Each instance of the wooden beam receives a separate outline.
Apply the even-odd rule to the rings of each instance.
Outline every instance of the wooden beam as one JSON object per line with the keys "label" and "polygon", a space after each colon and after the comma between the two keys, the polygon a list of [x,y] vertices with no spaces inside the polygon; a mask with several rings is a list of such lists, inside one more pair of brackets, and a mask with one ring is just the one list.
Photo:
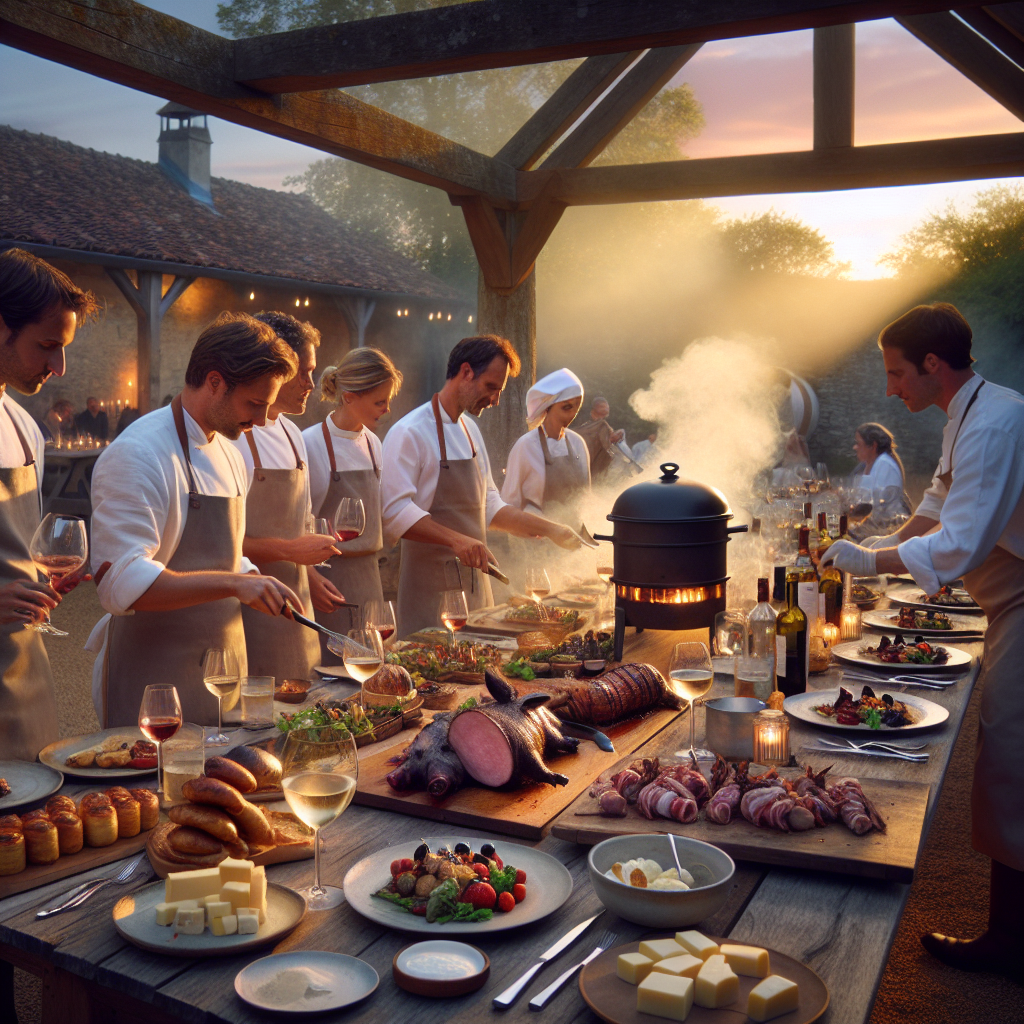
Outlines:
{"label": "wooden beam", "polygon": [[[239,40],[235,42],[235,79],[274,93],[355,85],[553,61],[641,49],[701,43],[709,40],[780,32],[948,9],[948,0],[824,0],[607,0],[588,3],[578,0],[480,0]],[[965,0],[961,6],[974,6],[974,0]]]}
{"label": "wooden beam", "polygon": [[1024,40],[1024,3],[1018,2],[992,5],[986,5],[983,9],[1005,28],[1015,34],[1019,39]]}
{"label": "wooden beam", "polygon": [[997,101],[1019,118],[1024,119],[1024,71],[950,13],[932,14],[897,18],[899,23]]}
{"label": "wooden beam", "polygon": [[690,44],[685,46],[667,47],[650,51],[616,83],[584,119],[541,165],[542,169],[586,166],[594,160],[678,71],[700,48],[701,44]]}
{"label": "wooden beam", "polygon": [[[723,196],[845,190],[1012,176],[1024,173],[1024,132],[949,139],[761,155],[688,160],[634,165],[560,170],[559,183],[550,197],[569,206],[718,197]],[[541,184],[542,172],[521,175],[522,197],[525,202],[528,190]]]}
{"label": "wooden beam", "polygon": [[622,73],[639,56],[641,51],[630,52],[589,57],[570,75],[497,153],[494,158],[522,170],[529,170],[537,161]]}
{"label": "wooden beam", "polygon": [[855,66],[855,24],[815,28],[813,41],[813,149],[854,146]]}
{"label": "wooden beam", "polygon": [[955,10],[954,13],[999,49],[1019,66],[1024,68],[1024,38],[1007,28],[984,8],[965,8]]}

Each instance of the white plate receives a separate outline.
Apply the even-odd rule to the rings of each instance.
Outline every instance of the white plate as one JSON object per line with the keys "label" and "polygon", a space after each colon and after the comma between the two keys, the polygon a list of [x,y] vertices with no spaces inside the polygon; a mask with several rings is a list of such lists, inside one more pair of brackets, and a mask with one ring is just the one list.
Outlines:
{"label": "white plate", "polygon": [[313,671],[322,677],[325,682],[335,681],[346,682],[356,682],[348,673],[343,665],[333,665],[329,666],[321,665],[317,665],[313,667]]}
{"label": "white plate", "polygon": [[126,726],[107,729],[91,734],[58,741],[45,747],[38,755],[39,761],[69,776],[88,779],[121,779],[156,775],[156,768],[148,769],[114,768],[78,768],[65,765],[66,757],[97,745],[110,736],[121,736],[130,737],[133,741],[148,739],[138,727]]}
{"label": "white plate", "polygon": [[544,852],[505,840],[484,840],[478,837],[452,835],[423,838],[432,851],[442,846],[466,842],[476,851],[484,841],[491,841],[503,863],[524,870],[527,876],[525,900],[508,913],[498,912],[488,921],[470,922],[427,923],[425,919],[407,912],[383,899],[373,897],[373,893],[384,887],[390,879],[388,867],[393,860],[410,857],[420,842],[413,840],[379,851],[361,860],[348,871],[343,882],[346,897],[353,908],[370,920],[402,931],[431,934],[440,937],[489,933],[508,930],[539,921],[558,909],[568,898],[572,890],[572,877],[562,863]]}
{"label": "white plate", "polygon": [[434,939],[415,943],[403,949],[396,955],[395,966],[406,975],[419,979],[434,981],[455,981],[477,976],[486,968],[487,964],[482,953],[475,947],[466,943],[443,939]]}
{"label": "white plate", "polygon": [[886,672],[890,675],[909,673],[942,673],[967,667],[972,663],[973,655],[952,646],[948,643],[934,644],[948,650],[949,657],[944,664],[889,663],[881,661],[876,657],[859,653],[861,648],[867,646],[877,647],[881,637],[865,637],[860,640],[841,643],[831,648],[833,654],[841,661]]}
{"label": "white plate", "polygon": [[899,614],[898,609],[875,610],[862,613],[862,620],[864,624],[889,633],[898,631],[907,636],[912,634],[938,638],[945,637],[956,637],[958,633],[976,634],[985,627],[976,615],[962,615],[948,612],[938,607],[930,607],[929,611],[940,611],[947,615],[952,626],[953,630],[943,630],[923,628],[901,629],[896,623]]}
{"label": "white plate", "polygon": [[0,814],[10,813],[28,804],[45,799],[60,789],[64,782],[64,777],[60,770],[40,763],[18,760],[0,761],[0,777],[6,780],[12,791],[8,795],[0,798]]}
{"label": "white plate", "polygon": [[[937,605],[926,601],[927,596],[921,588],[915,585],[893,586],[886,593],[886,597],[891,601],[900,605],[928,610],[938,610],[948,613],[952,612],[974,614],[980,613],[982,609],[975,603],[969,605],[957,606]],[[966,590],[961,592],[966,594]]]}
{"label": "white plate", "polygon": [[146,950],[175,956],[217,956],[234,955],[279,939],[293,930],[306,914],[306,902],[298,892],[272,882],[268,882],[266,918],[255,935],[216,936],[207,928],[202,935],[176,934],[174,926],[158,926],[155,919],[155,907],[165,899],[165,882],[161,880],[144,887],[118,901],[113,910],[114,926],[124,939]]}
{"label": "white plate", "polygon": [[[364,999],[375,991],[379,983],[379,975],[370,965],[354,957],[333,952],[304,950],[273,954],[250,963],[236,975],[234,985],[236,993],[246,1002],[260,1009],[283,1013],[317,1013],[343,1008]],[[260,991],[285,971],[302,972],[317,994],[311,996],[299,995],[288,1000],[286,992],[275,995]],[[301,986],[303,980],[299,976],[296,987]],[[282,978],[287,986],[290,979]]]}
{"label": "white plate", "polygon": [[[839,688],[798,694],[785,698],[784,709],[790,715],[806,723],[833,729],[857,732],[869,739],[881,733],[901,734],[933,727],[944,723],[949,717],[948,710],[924,698],[907,694],[878,685],[871,687],[879,698],[885,693],[906,704],[914,713],[915,724],[898,727],[882,725],[876,730],[864,725],[848,725],[837,723],[834,718],[826,718],[813,710],[814,706],[834,703],[839,694]],[[846,688],[857,698],[863,684]]]}

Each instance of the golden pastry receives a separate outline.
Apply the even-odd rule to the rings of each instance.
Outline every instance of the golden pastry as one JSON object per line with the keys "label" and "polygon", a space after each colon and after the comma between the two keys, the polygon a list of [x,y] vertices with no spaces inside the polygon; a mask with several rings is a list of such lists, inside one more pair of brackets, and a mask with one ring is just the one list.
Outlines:
{"label": "golden pastry", "polygon": [[111,803],[91,806],[85,810],[82,815],[85,843],[91,847],[102,847],[110,845],[118,839],[118,820],[116,811]]}
{"label": "golden pastry", "polygon": [[72,811],[59,811],[52,819],[57,831],[59,851],[62,856],[79,852],[83,848],[84,840],[84,832],[82,822],[78,815]]}
{"label": "golden pastry", "polygon": [[96,767],[101,768],[115,768],[127,766],[131,758],[129,749],[120,749],[115,751],[99,753],[96,757]]}
{"label": "golden pastry", "polygon": [[153,790],[141,788],[130,790],[130,795],[140,804],[140,826],[142,831],[148,831],[158,825],[160,810],[159,799]]}
{"label": "golden pastry", "polygon": [[27,863],[44,865],[55,862],[59,856],[59,846],[57,830],[54,824],[47,819],[36,819],[24,824],[24,837]]}
{"label": "golden pastry", "polygon": [[26,812],[21,815],[21,819],[23,827],[31,821],[40,820],[48,821],[50,817],[48,812],[43,807]]}
{"label": "golden pastry", "polygon": [[122,786],[112,786],[104,790],[104,793],[110,798],[111,802],[116,803],[116,800],[120,798],[126,798],[131,795],[128,789]]}
{"label": "golden pastry", "polygon": [[8,830],[1,830],[0,835],[0,876],[10,875],[18,873],[25,869],[26,863],[26,848],[24,836],[20,831]]}
{"label": "golden pastry", "polygon": [[18,815],[14,813],[0,816],[0,831],[11,831],[22,832],[23,825],[22,820]]}
{"label": "golden pastry", "polygon": [[127,791],[125,797],[117,796],[112,798],[113,806],[117,814],[118,830],[118,838],[126,838],[133,837],[139,834],[141,830],[141,815],[139,802],[134,799]]}
{"label": "golden pastry", "polygon": [[45,810],[52,816],[57,813],[63,811],[69,811],[77,814],[77,809],[75,801],[71,797],[64,795],[54,795],[45,803]]}
{"label": "golden pastry", "polygon": [[66,758],[65,765],[68,767],[87,768],[95,766],[96,752],[94,749],[89,748],[71,755]]}
{"label": "golden pastry", "polygon": [[99,752],[110,752],[122,750],[129,750],[135,741],[134,737],[122,735],[116,735],[106,738],[99,746]]}
{"label": "golden pastry", "polygon": [[78,804],[77,813],[84,819],[86,811],[91,808],[96,806],[111,805],[110,799],[105,793],[93,791],[83,795]]}

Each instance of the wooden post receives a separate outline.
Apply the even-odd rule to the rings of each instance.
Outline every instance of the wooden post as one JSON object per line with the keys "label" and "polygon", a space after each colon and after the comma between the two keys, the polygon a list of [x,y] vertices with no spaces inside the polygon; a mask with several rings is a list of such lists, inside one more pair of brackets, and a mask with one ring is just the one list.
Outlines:
{"label": "wooden post", "polygon": [[814,104],[813,137],[814,149],[854,146],[855,24],[845,24],[814,29],[813,60],[813,100]]}

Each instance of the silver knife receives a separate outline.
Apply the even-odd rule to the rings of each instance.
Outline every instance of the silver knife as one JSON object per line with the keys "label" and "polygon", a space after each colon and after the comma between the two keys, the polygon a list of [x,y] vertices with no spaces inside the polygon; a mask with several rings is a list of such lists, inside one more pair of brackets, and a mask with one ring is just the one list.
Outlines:
{"label": "silver knife", "polygon": [[540,961],[528,970],[509,987],[493,999],[493,1006],[498,1009],[508,1009],[515,1001],[524,989],[538,972],[552,959],[563,951],[583,933],[604,911],[604,910],[576,925],[547,950],[540,955]]}

